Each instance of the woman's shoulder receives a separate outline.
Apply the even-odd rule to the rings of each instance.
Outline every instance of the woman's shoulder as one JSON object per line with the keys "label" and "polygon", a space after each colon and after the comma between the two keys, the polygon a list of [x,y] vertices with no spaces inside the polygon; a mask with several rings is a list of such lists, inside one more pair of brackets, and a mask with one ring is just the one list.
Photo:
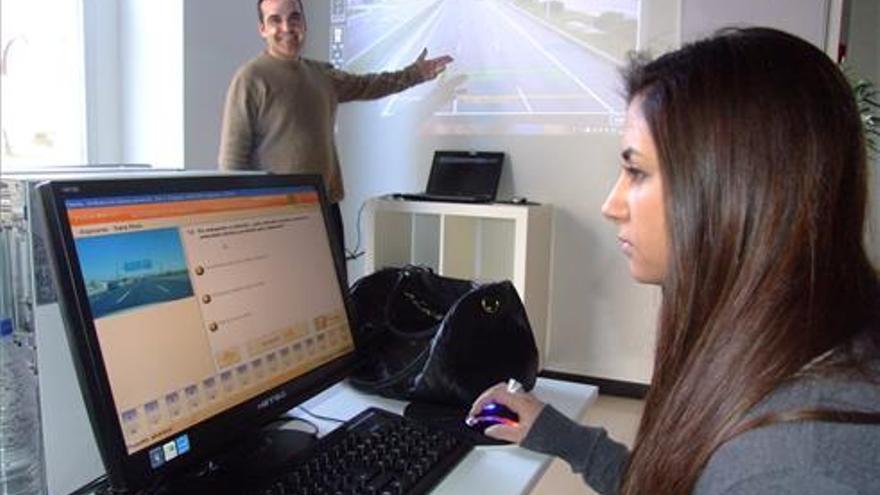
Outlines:
{"label": "woman's shoulder", "polygon": [[[776,423],[746,431],[724,444],[713,454],[695,489],[696,494],[795,493],[816,493],[847,494],[880,493],[880,466],[875,459],[880,447],[880,424],[800,420]],[[791,382],[779,387],[749,413],[749,417],[759,417],[766,414],[818,410],[870,413],[880,413],[880,382],[876,373],[880,371],[880,359],[866,361],[866,373],[842,372],[825,375],[806,374]]]}
{"label": "woman's shoulder", "polygon": [[815,372],[808,370],[798,377],[780,386],[754,408],[747,416],[754,417],[772,413],[810,409],[856,412],[865,412],[880,413],[880,358],[876,357],[863,362],[859,368],[855,369],[848,368],[836,370],[832,367],[826,372]]}
{"label": "woman's shoulder", "polygon": [[765,414],[814,409],[853,412],[867,412],[880,413],[880,334],[874,331],[862,331],[845,344],[817,358],[803,368],[796,376],[780,385],[748,413],[747,417],[757,417]]}

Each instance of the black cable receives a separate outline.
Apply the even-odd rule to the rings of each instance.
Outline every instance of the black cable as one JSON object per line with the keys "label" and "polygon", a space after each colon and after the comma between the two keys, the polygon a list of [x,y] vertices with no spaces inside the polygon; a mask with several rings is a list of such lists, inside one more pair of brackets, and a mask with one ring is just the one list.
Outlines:
{"label": "black cable", "polygon": [[311,427],[313,431],[309,432],[303,431],[307,433],[317,438],[320,429],[317,424],[307,419],[301,417],[288,414],[283,414],[264,423],[262,427],[268,427],[276,423],[301,422]]}
{"label": "black cable", "polygon": [[342,424],[346,423],[346,420],[342,420],[342,419],[325,416],[314,413],[302,406],[297,406],[298,409],[300,409],[308,415],[314,418],[321,420],[339,423]]}
{"label": "black cable", "polygon": [[361,251],[361,239],[362,235],[361,226],[362,214],[367,202],[364,200],[359,208],[356,223],[356,242],[354,250],[350,250],[346,249],[346,260],[354,260],[359,258],[365,254],[365,251]]}
{"label": "black cable", "polygon": [[300,422],[309,426],[314,430],[310,434],[317,437],[320,431],[319,426],[315,423],[307,419],[301,417],[289,415],[284,415],[280,418],[286,419],[291,422]]}

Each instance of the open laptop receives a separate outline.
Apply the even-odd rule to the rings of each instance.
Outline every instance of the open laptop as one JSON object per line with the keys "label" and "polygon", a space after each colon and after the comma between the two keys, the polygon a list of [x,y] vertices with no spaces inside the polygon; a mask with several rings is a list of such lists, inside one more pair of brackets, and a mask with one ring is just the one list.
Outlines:
{"label": "open laptop", "polygon": [[477,203],[489,203],[495,201],[505,153],[501,152],[445,151],[435,151],[427,187],[424,193],[398,193],[393,196],[397,198],[416,201],[435,201]]}

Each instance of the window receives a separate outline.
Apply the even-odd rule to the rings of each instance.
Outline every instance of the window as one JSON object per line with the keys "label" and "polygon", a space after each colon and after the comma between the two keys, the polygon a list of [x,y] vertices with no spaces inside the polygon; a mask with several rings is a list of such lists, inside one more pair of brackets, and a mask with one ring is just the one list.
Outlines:
{"label": "window", "polygon": [[83,41],[82,0],[0,0],[2,15],[2,49],[0,61],[2,96],[0,111],[2,118],[2,153],[0,157],[3,171],[23,170],[62,165],[86,164],[85,91]]}

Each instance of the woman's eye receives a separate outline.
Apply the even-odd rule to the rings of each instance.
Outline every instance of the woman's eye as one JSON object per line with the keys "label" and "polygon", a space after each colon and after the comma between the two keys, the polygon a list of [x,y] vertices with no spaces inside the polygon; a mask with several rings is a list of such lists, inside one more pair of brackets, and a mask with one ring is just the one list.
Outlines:
{"label": "woman's eye", "polygon": [[632,181],[637,182],[645,178],[647,176],[643,171],[636,167],[630,166],[625,166],[624,170],[627,175]]}

